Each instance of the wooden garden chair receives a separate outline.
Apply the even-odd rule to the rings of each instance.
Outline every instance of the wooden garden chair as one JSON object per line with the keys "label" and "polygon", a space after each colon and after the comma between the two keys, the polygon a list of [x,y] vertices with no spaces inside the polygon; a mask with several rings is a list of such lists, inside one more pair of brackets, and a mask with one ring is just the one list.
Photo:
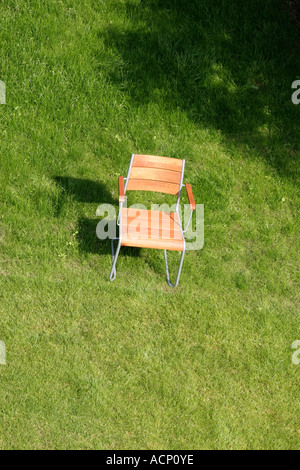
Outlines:
{"label": "wooden garden chair", "polygon": [[[111,240],[112,256],[112,266],[109,278],[112,282],[116,277],[116,264],[121,246],[163,249],[165,260],[167,279],[168,284],[174,288],[178,285],[186,247],[184,235],[187,229],[195,207],[195,203],[190,184],[183,184],[185,161],[180,159],[156,156],[132,154],[126,179],[119,175],[119,214],[118,218],[119,232],[119,237]],[[153,210],[146,210],[123,207],[126,191],[152,191],[176,195],[177,199],[175,212],[168,212]],[[181,256],[175,284],[170,282],[167,258],[167,250],[173,250],[181,252]],[[181,190],[185,185],[190,207],[190,216],[185,230],[183,229],[178,210],[180,201]],[[119,240],[116,252],[114,254],[114,240]]]}

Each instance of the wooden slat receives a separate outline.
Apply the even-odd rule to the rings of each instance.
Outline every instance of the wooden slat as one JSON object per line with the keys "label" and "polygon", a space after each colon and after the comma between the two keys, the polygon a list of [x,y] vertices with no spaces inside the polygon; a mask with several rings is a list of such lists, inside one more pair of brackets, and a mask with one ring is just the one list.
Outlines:
{"label": "wooden slat", "polygon": [[178,193],[179,189],[179,184],[163,182],[159,181],[151,181],[140,179],[133,180],[129,179],[128,183],[127,190],[131,190],[150,191],[160,192],[174,195]]}
{"label": "wooden slat", "polygon": [[164,229],[161,227],[153,227],[149,228],[141,225],[133,225],[129,224],[122,232],[123,235],[127,234],[128,235],[139,238],[139,237],[155,239],[173,239],[182,240],[182,236],[181,232],[173,229]]}
{"label": "wooden slat", "polygon": [[146,248],[162,249],[166,250],[183,251],[184,243],[183,245],[183,240],[165,239],[157,239],[138,237],[138,238],[128,235],[124,235],[122,238],[121,245],[128,246]]}
{"label": "wooden slat", "polygon": [[155,168],[166,169],[181,172],[182,168],[182,160],[168,157],[164,157],[148,155],[135,155],[133,161],[133,167],[140,167]]}
{"label": "wooden slat", "polygon": [[179,218],[177,213],[175,212],[168,212],[161,210],[150,210],[137,208],[133,207],[125,208],[123,206],[122,210],[122,214],[126,214],[129,217],[138,217],[147,218],[150,216],[154,218],[157,218],[159,213],[160,217],[160,218],[168,220],[170,218],[175,221],[179,223]]}
{"label": "wooden slat", "polygon": [[179,224],[174,223],[174,221],[170,219],[171,220],[164,220],[162,221],[158,219],[148,218],[150,219],[131,218],[129,217],[123,221],[123,226],[126,227],[135,227],[139,226],[152,228],[155,229],[160,228],[164,230],[169,230],[176,231],[180,233],[181,233],[181,230]]}
{"label": "wooden slat", "polygon": [[150,228],[154,230],[161,229],[167,231],[175,231],[179,233],[181,233],[180,227],[179,224],[174,224],[173,220],[165,221],[162,222],[158,220],[149,219],[129,218],[123,223],[124,231],[128,227],[133,230],[135,226],[136,227],[143,227]]}
{"label": "wooden slat", "polygon": [[122,226],[124,231],[128,225],[129,226],[135,227],[138,225],[149,228],[160,228],[164,230],[171,230],[181,232],[178,215],[175,213],[169,213],[155,210],[151,211],[131,208],[122,208]]}
{"label": "wooden slat", "polygon": [[179,184],[180,182],[181,173],[176,171],[162,169],[143,167],[135,167],[131,169],[130,177],[129,181],[136,179],[151,180],[156,181],[160,181]]}

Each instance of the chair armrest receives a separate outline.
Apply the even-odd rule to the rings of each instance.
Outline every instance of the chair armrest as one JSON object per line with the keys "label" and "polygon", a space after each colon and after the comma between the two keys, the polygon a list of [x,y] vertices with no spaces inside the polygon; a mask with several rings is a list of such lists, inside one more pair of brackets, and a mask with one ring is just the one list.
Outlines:
{"label": "chair armrest", "polygon": [[185,185],[188,198],[191,210],[195,210],[195,206],[196,207],[192,191],[191,185],[188,183],[185,184]]}
{"label": "chair armrest", "polygon": [[124,184],[124,178],[123,176],[119,176],[118,180],[119,186],[119,203],[124,203],[125,199]]}

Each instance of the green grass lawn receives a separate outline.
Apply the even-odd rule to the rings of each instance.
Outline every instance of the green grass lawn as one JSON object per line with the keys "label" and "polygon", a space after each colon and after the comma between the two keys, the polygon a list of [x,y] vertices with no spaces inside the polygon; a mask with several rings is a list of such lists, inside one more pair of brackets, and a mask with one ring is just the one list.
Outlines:
{"label": "green grass lawn", "polygon": [[[291,83],[300,77],[300,53],[296,27],[287,13],[285,0],[204,1],[162,0],[9,1],[0,3],[0,79],[6,83],[6,105],[0,105],[1,166],[0,257],[0,339],[6,343],[6,365],[0,365],[0,449],[285,449],[300,449],[300,365],[292,364],[292,342],[300,338],[299,325],[299,140],[300,106],[293,105]],[[117,203],[117,175],[126,175],[131,152],[186,158],[185,181],[191,183],[197,204],[205,204],[205,242],[203,250],[187,252],[179,286],[174,290],[166,284],[163,251],[122,248],[118,262],[116,281],[108,282],[111,263],[110,243],[96,238],[97,208],[100,203]],[[178,257],[174,254],[169,265],[174,278]]]}

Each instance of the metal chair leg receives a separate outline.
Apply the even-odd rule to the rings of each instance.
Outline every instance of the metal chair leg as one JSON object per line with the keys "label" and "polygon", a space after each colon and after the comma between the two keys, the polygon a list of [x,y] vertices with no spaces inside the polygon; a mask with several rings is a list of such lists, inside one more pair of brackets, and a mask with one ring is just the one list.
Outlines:
{"label": "metal chair leg", "polygon": [[112,258],[113,264],[112,262],[112,267],[110,272],[109,279],[111,282],[115,280],[116,276],[116,264],[120,249],[121,245],[121,240],[120,238],[118,244],[116,252],[114,255],[114,249],[113,242],[117,239],[112,239],[111,242]]}
{"label": "metal chair leg", "polygon": [[167,252],[168,251],[164,250],[164,255],[166,268],[167,280],[168,285],[172,287],[177,287],[177,286],[179,282],[182,266],[185,253],[185,248],[182,252],[179,265],[176,281],[175,285],[174,283],[173,285],[170,281],[168,265],[167,258]]}

